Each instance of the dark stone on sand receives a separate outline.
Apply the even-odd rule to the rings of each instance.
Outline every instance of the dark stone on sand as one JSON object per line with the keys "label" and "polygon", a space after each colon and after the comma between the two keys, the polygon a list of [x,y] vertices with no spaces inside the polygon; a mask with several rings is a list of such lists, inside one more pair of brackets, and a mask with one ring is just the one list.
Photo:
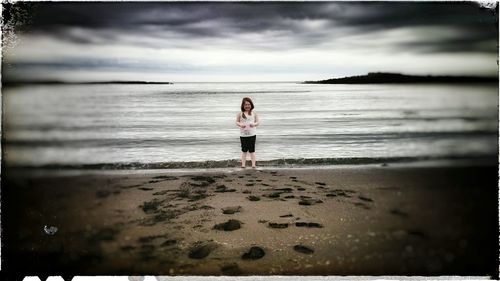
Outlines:
{"label": "dark stone on sand", "polygon": [[292,192],[294,190],[291,188],[277,188],[279,189],[274,189],[280,191],[284,193]]}
{"label": "dark stone on sand", "polygon": [[218,224],[213,227],[213,228],[217,230],[232,231],[242,228],[241,227],[242,222],[237,220],[231,219],[224,223]]}
{"label": "dark stone on sand", "polygon": [[155,196],[159,195],[163,195],[168,194],[166,193],[173,191],[171,190],[165,190],[161,191],[153,193],[153,195],[157,195]]}
{"label": "dark stone on sand", "polygon": [[331,190],[329,194],[325,195],[328,197],[333,197],[340,196],[350,198],[351,196],[347,194],[350,193],[355,193],[355,191],[348,190],[336,189],[335,190]]}
{"label": "dark stone on sand", "polygon": [[196,194],[191,194],[187,197],[189,198],[188,202],[191,202],[200,200],[205,198],[208,196],[204,193],[194,193]]}
{"label": "dark stone on sand", "polygon": [[174,212],[168,211],[170,212],[165,211],[161,211],[153,217],[153,222],[161,222],[166,221],[172,219],[176,217],[176,215]]}
{"label": "dark stone on sand", "polygon": [[225,265],[220,268],[221,272],[225,275],[235,276],[236,275],[240,275],[243,273],[241,269],[239,268],[238,264],[234,263],[233,264]]}
{"label": "dark stone on sand", "polygon": [[323,226],[321,224],[312,222],[297,222],[296,221],[295,226],[300,227],[319,228],[323,228]]}
{"label": "dark stone on sand", "polygon": [[254,183],[249,183],[245,184],[245,186],[253,186],[256,184]]}
{"label": "dark stone on sand", "polygon": [[268,194],[267,197],[272,198],[276,198],[280,197],[281,192],[276,192],[274,193]]}
{"label": "dark stone on sand", "polygon": [[293,214],[287,214],[285,215],[284,215],[279,216],[283,218],[286,217],[293,217]]}
{"label": "dark stone on sand", "polygon": [[288,227],[288,223],[276,223],[270,222],[269,221],[268,226],[272,228],[276,228],[281,229],[286,228]]}
{"label": "dark stone on sand", "polygon": [[220,185],[216,187],[215,192],[219,193],[230,192],[234,192],[237,190],[235,189],[228,189],[228,187],[224,185]]}
{"label": "dark stone on sand", "polygon": [[206,257],[213,251],[214,247],[212,244],[202,244],[196,246],[191,249],[188,256],[192,259],[201,259]]}
{"label": "dark stone on sand", "polygon": [[297,190],[302,191],[307,190],[304,188],[301,187],[297,188]]}
{"label": "dark stone on sand", "polygon": [[348,194],[356,193],[356,191],[347,189],[336,189],[331,191],[336,192],[341,192],[350,193]]}
{"label": "dark stone on sand", "polygon": [[154,199],[150,201],[145,201],[141,206],[144,212],[149,214],[150,213],[156,212],[158,209],[158,208],[162,202],[162,201],[155,199]]}
{"label": "dark stone on sand", "polygon": [[212,183],[208,182],[204,181],[206,182],[204,182],[190,183],[191,186],[198,187],[205,187],[210,185]]}
{"label": "dark stone on sand", "polygon": [[299,200],[299,205],[303,205],[308,206],[313,204],[313,201],[309,200],[301,200],[300,202]]}
{"label": "dark stone on sand", "polygon": [[169,239],[171,240],[167,240],[160,245],[160,246],[164,247],[173,245],[177,243],[177,240],[173,239]]}
{"label": "dark stone on sand", "polygon": [[365,201],[369,202],[373,202],[374,201],[370,198],[362,196],[358,196],[359,199]]}
{"label": "dark stone on sand", "polygon": [[289,195],[284,197],[284,198],[288,199],[295,198],[295,196],[293,195]]}
{"label": "dark stone on sand", "polygon": [[390,209],[389,211],[391,214],[403,217],[405,217],[405,218],[409,216],[408,213],[402,211],[398,209],[394,208],[395,209]]}
{"label": "dark stone on sand", "polygon": [[262,183],[262,184],[262,185],[267,187],[271,185],[264,183]]}
{"label": "dark stone on sand", "polygon": [[100,198],[104,198],[109,196],[112,193],[106,190],[100,190],[96,192],[96,197]]}
{"label": "dark stone on sand", "polygon": [[233,214],[237,212],[240,212],[241,210],[241,206],[232,206],[230,207],[222,208],[223,215],[224,214]]}
{"label": "dark stone on sand", "polygon": [[141,187],[137,189],[145,191],[149,191],[153,190],[153,188]]}
{"label": "dark stone on sand", "polygon": [[300,253],[306,254],[310,254],[314,253],[314,250],[308,247],[301,245],[295,245],[294,248],[294,250]]}
{"label": "dark stone on sand", "polygon": [[260,201],[260,197],[252,195],[250,196],[248,196],[247,199],[251,201]]}
{"label": "dark stone on sand", "polygon": [[251,191],[249,190],[245,190],[241,193],[246,194],[251,194]]}
{"label": "dark stone on sand", "polygon": [[301,196],[301,200],[299,201],[299,205],[307,205],[305,206],[313,205],[319,203],[323,203],[323,201],[318,199],[314,199],[310,197],[306,196]]}
{"label": "dark stone on sand", "polygon": [[364,209],[371,209],[369,206],[362,202],[355,202],[354,205],[358,207],[362,207]]}
{"label": "dark stone on sand", "polygon": [[292,176],[288,178],[292,179],[296,179],[298,178],[294,176]]}
{"label": "dark stone on sand", "polygon": [[190,178],[192,179],[190,180],[196,181],[212,183],[216,182],[215,181],[212,177],[202,176],[195,176]]}
{"label": "dark stone on sand", "polygon": [[324,186],[327,185],[323,182],[315,182],[315,184]]}
{"label": "dark stone on sand", "polygon": [[245,253],[242,255],[242,259],[247,260],[256,260],[261,258],[265,256],[265,252],[262,248],[255,246],[254,246],[250,248],[249,252]]}

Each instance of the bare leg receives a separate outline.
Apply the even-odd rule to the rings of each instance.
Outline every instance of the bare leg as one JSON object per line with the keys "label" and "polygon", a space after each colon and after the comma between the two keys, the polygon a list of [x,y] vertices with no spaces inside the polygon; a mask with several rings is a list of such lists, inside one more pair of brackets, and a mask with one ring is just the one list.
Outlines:
{"label": "bare leg", "polygon": [[247,154],[246,152],[242,152],[241,157],[241,167],[245,167],[246,165],[246,158]]}
{"label": "bare leg", "polygon": [[252,165],[252,167],[255,168],[256,166],[256,159],[255,152],[251,153],[250,154]]}

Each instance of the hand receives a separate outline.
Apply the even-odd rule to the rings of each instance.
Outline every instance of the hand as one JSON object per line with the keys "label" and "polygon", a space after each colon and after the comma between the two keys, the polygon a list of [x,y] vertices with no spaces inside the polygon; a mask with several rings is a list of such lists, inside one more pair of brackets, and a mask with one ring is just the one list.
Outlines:
{"label": "hand", "polygon": [[255,127],[255,124],[254,123],[250,123],[249,126],[251,127]]}

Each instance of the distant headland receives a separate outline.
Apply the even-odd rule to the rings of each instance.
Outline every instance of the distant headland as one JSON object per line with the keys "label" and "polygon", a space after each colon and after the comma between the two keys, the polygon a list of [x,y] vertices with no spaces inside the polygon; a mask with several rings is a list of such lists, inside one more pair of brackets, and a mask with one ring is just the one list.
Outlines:
{"label": "distant headland", "polygon": [[450,84],[459,83],[498,83],[498,77],[485,77],[463,76],[428,76],[408,75],[397,73],[371,72],[366,75],[337,78],[315,81],[306,81],[301,83],[308,84],[385,84],[389,83],[393,84],[402,83],[452,83]]}

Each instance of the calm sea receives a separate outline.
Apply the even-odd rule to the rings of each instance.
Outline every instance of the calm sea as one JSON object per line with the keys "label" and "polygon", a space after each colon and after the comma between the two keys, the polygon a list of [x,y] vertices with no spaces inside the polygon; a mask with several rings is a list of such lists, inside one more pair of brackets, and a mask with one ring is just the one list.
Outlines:
{"label": "calm sea", "polygon": [[233,164],[240,155],[239,131],[234,122],[242,99],[247,96],[252,98],[261,121],[257,131],[257,160],[296,159],[355,159],[402,158],[495,157],[497,153],[498,113],[498,85],[313,85],[293,83],[179,83],[171,85],[45,85],[3,88],[4,132],[4,161],[9,166],[67,166],[84,165],[97,167],[101,166],[144,167],[153,163],[216,162]]}

